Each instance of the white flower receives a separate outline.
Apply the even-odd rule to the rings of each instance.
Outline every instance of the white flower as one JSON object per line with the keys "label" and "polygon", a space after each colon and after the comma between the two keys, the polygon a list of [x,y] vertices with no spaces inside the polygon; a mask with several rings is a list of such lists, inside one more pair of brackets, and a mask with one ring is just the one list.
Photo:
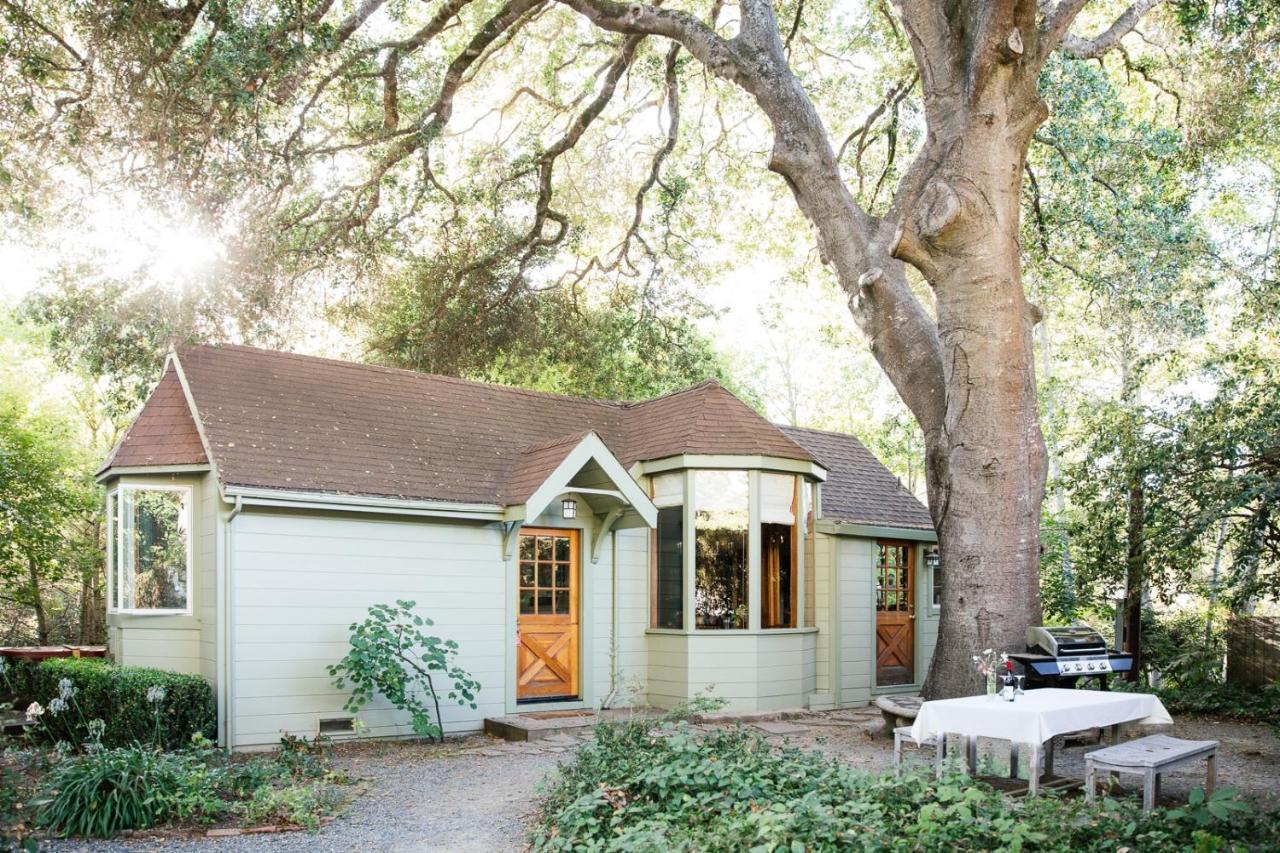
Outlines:
{"label": "white flower", "polygon": [[95,719],[88,722],[87,727],[89,736],[95,743],[100,741],[105,732],[106,726],[105,722],[100,719]]}
{"label": "white flower", "polygon": [[989,648],[984,650],[983,654],[986,655],[990,655],[994,652],[992,648]]}
{"label": "white flower", "polygon": [[76,690],[72,682],[69,678],[64,678],[59,681],[58,687],[59,689],[59,698],[64,700],[69,699],[75,694]]}
{"label": "white flower", "polygon": [[50,702],[48,709],[49,713],[55,716],[67,709],[68,705],[66,701],[60,697],[55,697]]}
{"label": "white flower", "polygon": [[44,713],[44,708],[37,702],[33,702],[26,708],[26,717],[29,722],[37,722]]}
{"label": "white flower", "polygon": [[156,685],[148,688],[146,694],[147,701],[154,704],[158,704],[164,701],[166,693],[163,687]]}

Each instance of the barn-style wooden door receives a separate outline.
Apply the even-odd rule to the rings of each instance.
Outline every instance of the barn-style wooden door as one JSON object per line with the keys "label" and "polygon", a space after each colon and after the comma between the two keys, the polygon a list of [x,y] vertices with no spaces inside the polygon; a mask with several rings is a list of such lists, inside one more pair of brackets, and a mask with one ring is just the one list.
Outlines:
{"label": "barn-style wooden door", "polygon": [[544,529],[535,528],[520,531],[517,571],[517,701],[571,699],[579,697],[578,539],[576,530]]}
{"label": "barn-style wooden door", "polygon": [[876,683],[880,686],[912,683],[914,679],[915,601],[914,549],[910,544],[878,541],[876,545],[876,560],[874,570],[876,601],[876,630],[877,652]]}

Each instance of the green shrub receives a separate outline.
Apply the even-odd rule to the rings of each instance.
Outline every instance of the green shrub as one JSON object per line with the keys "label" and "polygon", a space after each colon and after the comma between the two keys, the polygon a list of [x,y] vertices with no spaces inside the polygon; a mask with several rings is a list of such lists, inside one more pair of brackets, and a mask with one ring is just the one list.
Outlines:
{"label": "green shrub", "polygon": [[[102,720],[106,725],[101,741],[104,746],[119,747],[137,743],[147,743],[171,750],[185,748],[195,732],[212,739],[216,733],[216,707],[212,687],[201,677],[142,667],[121,666],[99,659],[48,659],[35,668],[31,676],[31,693],[45,709],[41,725],[51,739],[80,744],[92,740],[87,727],[92,720]],[[75,690],[72,706],[57,715],[50,713],[51,700],[60,695],[60,682],[68,679]],[[158,701],[148,701],[148,691],[160,687],[164,697]]]}
{"label": "green shrub", "polygon": [[57,834],[109,838],[124,830],[149,828],[175,819],[199,819],[222,810],[224,804],[210,793],[208,770],[201,762],[183,754],[158,752],[140,748],[98,750],[64,759],[43,778],[35,801],[37,822]]}
{"label": "green shrub", "polygon": [[599,727],[594,741],[579,748],[575,762],[563,766],[545,793],[544,807],[531,839],[533,850],[729,851],[918,850],[1046,850],[1063,851],[1275,849],[1280,842],[1280,818],[1255,813],[1228,792],[1199,799],[1184,809],[1143,813],[1136,802],[1064,800],[1050,794],[1018,802],[960,774],[937,780],[923,767],[898,777],[867,774],[822,753],[771,747],[761,736],[736,727],[700,736],[673,722],[640,721]]}

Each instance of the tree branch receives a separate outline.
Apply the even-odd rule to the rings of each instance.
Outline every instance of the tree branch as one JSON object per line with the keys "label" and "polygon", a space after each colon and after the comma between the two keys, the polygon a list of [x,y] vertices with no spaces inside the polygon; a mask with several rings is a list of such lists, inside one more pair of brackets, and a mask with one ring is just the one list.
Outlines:
{"label": "tree branch", "polygon": [[[1130,6],[1105,30],[1097,36],[1090,38],[1081,37],[1064,30],[1061,36],[1061,49],[1066,53],[1078,59],[1093,59],[1101,56],[1116,46],[1124,36],[1130,33],[1147,13],[1165,0],[1138,0]],[[1063,5],[1083,5],[1082,0],[1064,0]],[[1066,26],[1071,25],[1068,19]]]}

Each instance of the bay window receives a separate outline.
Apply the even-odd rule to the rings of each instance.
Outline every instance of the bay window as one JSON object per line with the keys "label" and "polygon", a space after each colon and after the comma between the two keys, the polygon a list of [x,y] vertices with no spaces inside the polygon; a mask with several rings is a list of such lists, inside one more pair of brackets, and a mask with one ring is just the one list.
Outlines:
{"label": "bay window", "polygon": [[808,624],[809,579],[803,567],[809,560],[801,554],[812,520],[812,490],[801,475],[715,468],[684,470],[656,475],[649,482],[649,492],[658,511],[656,528],[651,535],[650,624],[653,629],[710,631],[785,630]]}
{"label": "bay window", "polygon": [[189,613],[192,563],[191,508],[192,491],[188,486],[123,486],[108,495],[108,515],[109,557],[114,589],[113,602],[115,609],[126,612],[164,613]]}

